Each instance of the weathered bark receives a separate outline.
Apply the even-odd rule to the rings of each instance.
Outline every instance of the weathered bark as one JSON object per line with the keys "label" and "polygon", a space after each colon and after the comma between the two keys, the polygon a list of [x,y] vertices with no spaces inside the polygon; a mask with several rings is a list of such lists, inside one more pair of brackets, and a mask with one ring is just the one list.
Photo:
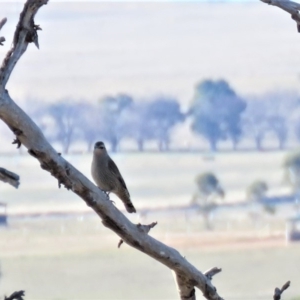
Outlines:
{"label": "weathered bark", "polygon": [[36,30],[39,28],[34,24],[33,17],[42,5],[47,4],[47,0],[27,0],[17,26],[14,38],[13,46],[4,60],[0,72],[0,117],[8,126],[16,136],[17,140],[28,149],[29,154],[36,158],[40,162],[41,168],[51,173],[58,181],[59,185],[63,185],[83,199],[98,215],[101,218],[103,225],[109,228],[117,234],[127,244],[145,253],[168,267],[175,272],[177,277],[180,278],[179,289],[181,291],[194,289],[195,286],[202,291],[206,299],[215,300],[223,299],[218,294],[208,278],[191,264],[176,250],[165,245],[147,234],[142,226],[137,226],[129,221],[107,198],[105,194],[59,154],[55,150],[48,142],[39,128],[31,119],[11,98],[5,87],[11,73],[14,67],[21,56],[27,49],[28,43],[33,42],[38,46]]}
{"label": "weathered bark", "polygon": [[16,174],[12,172],[0,167],[0,180],[6,183],[8,183],[13,186],[13,187],[18,188],[19,184],[20,184],[19,179],[20,179],[19,175]]}

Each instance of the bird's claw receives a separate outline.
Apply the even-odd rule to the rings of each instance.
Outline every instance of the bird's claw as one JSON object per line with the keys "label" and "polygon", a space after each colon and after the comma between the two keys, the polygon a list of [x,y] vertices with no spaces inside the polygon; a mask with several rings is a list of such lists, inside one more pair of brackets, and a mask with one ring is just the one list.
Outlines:
{"label": "bird's claw", "polygon": [[106,191],[103,192],[106,194],[108,201],[109,201],[113,204],[115,205],[115,202],[112,200],[111,200],[109,196],[110,192]]}

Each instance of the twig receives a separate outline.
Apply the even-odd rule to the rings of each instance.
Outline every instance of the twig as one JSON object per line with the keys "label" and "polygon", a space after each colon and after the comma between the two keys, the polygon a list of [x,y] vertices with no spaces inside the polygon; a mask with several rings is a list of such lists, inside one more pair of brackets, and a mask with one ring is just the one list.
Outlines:
{"label": "twig", "polygon": [[[150,230],[157,225],[157,222],[154,222],[148,225],[143,225],[139,223],[136,225],[138,229],[142,232],[147,233],[145,234],[149,233]],[[122,247],[120,246],[125,242],[121,239],[118,244],[118,248]]]}
{"label": "twig", "polygon": [[20,183],[19,179],[20,179],[19,175],[16,174],[12,172],[0,167],[0,180],[6,183],[8,183],[13,186],[13,187],[18,188],[18,187]]}
{"label": "twig", "polygon": [[[7,18],[3,18],[0,22],[0,31],[5,24],[7,20]],[[5,39],[2,35],[0,38],[0,45],[4,45],[3,44],[5,40]]]}
{"label": "twig", "polygon": [[119,249],[124,242],[121,238],[118,244],[118,247]]}
{"label": "twig", "polygon": [[274,293],[273,300],[280,300],[281,298],[282,293],[290,286],[290,281],[287,281],[282,287],[280,290],[278,287],[275,288]]}
{"label": "twig", "polygon": [[1,30],[3,26],[4,26],[7,21],[7,18],[3,18],[0,22],[0,30]]}
{"label": "twig", "polygon": [[151,224],[147,225],[143,225],[139,223],[138,222],[137,226],[140,231],[148,234],[151,229],[154,228],[157,224],[157,222],[152,222]]}
{"label": "twig", "polygon": [[212,280],[213,276],[221,272],[222,270],[223,269],[216,267],[214,267],[204,272],[204,275],[210,280]]}
{"label": "twig", "polygon": [[24,300],[24,298],[23,298],[25,295],[25,291],[17,291],[15,292],[8,297],[5,296],[4,300]]}

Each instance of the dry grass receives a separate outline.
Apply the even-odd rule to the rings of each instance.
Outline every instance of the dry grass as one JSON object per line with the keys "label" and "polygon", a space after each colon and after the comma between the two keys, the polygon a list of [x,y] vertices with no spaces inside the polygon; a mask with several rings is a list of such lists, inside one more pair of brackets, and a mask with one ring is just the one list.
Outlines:
{"label": "dry grass", "polygon": [[[168,269],[141,253],[122,244],[121,250],[117,248],[118,238],[99,225],[96,217],[82,221],[78,220],[18,221],[12,221],[10,229],[0,231],[0,253],[2,269],[4,275],[0,284],[1,291],[9,292],[16,289],[25,289],[27,293],[27,298],[35,300],[44,299],[76,299],[80,300],[103,299],[176,299],[177,297],[171,273]],[[154,229],[151,234],[169,245],[174,246],[196,266],[203,271],[213,266],[222,267],[223,271],[214,281],[221,295],[226,299],[271,299],[272,292],[275,285],[280,285],[287,280],[292,280],[292,286],[286,293],[285,299],[289,299],[300,294],[300,288],[298,284],[300,273],[297,264],[300,244],[286,245],[282,235],[265,238],[258,238],[255,232],[234,234],[210,233],[185,234],[173,232],[163,233]]]}

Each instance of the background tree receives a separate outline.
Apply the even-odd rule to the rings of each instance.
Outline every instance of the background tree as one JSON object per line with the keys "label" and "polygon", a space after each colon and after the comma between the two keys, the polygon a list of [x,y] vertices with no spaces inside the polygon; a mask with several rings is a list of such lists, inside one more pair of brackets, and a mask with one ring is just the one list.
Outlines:
{"label": "background tree", "polygon": [[291,122],[294,122],[292,117],[299,106],[299,97],[298,93],[294,91],[285,90],[283,91],[273,91],[257,96],[249,96],[247,99],[247,108],[243,114],[243,121],[244,135],[254,139],[257,151],[262,149],[262,144],[267,134],[272,133],[278,141],[278,148],[282,150],[285,146],[288,139],[288,134],[291,126],[295,126]]}
{"label": "background tree", "polygon": [[102,138],[101,134],[101,130],[104,126],[103,121],[100,117],[100,111],[98,105],[88,103],[87,101],[84,101],[79,104],[78,108],[80,109],[80,114],[78,114],[78,121],[80,125],[78,131],[79,129],[80,138],[86,143],[88,152],[91,152],[93,147],[94,143]]}
{"label": "background tree", "polygon": [[79,121],[79,117],[81,112],[80,110],[81,106],[79,103],[76,103],[70,99],[65,99],[58,102],[49,105],[47,109],[48,114],[53,118],[54,122],[54,127],[51,132],[52,132],[52,140],[59,142],[62,146],[62,150],[64,153],[68,153],[70,148],[71,143],[77,138],[79,137],[79,129],[81,125]]}
{"label": "background tree", "polygon": [[265,181],[260,180],[257,180],[252,183],[252,185],[251,183],[247,189],[247,199],[250,201],[258,202],[263,200],[265,197],[268,190],[268,186]]}
{"label": "background tree", "polygon": [[192,200],[192,204],[197,204],[199,207],[199,211],[202,215],[204,220],[205,228],[208,230],[213,229],[210,221],[210,217],[212,212],[217,206],[216,201],[219,198],[223,198],[225,194],[223,189],[220,185],[219,181],[213,173],[207,172],[206,173],[202,173],[197,176],[195,180],[197,187],[197,191]]}
{"label": "background tree", "polygon": [[142,102],[135,102],[127,109],[123,112],[122,117],[122,131],[125,137],[133,139],[137,143],[138,151],[144,151],[145,143],[150,140],[154,140],[155,136],[150,123],[148,121],[148,103]]}
{"label": "background tree", "polygon": [[298,114],[297,118],[294,123],[294,128],[295,136],[299,143],[300,141],[300,119]]}
{"label": "background tree", "polygon": [[285,169],[286,177],[287,180],[292,187],[295,192],[299,193],[300,189],[300,151],[296,151],[298,152],[291,153],[285,156],[284,163],[283,165]]}
{"label": "background tree", "polygon": [[247,108],[243,114],[242,119],[244,135],[248,137],[253,138],[256,146],[256,150],[262,150],[262,143],[264,139],[268,129],[268,123],[266,119],[266,111],[265,102],[260,101],[254,98],[247,98]]}
{"label": "background tree", "polygon": [[293,120],[293,116],[299,107],[299,93],[295,91],[289,90],[276,90],[264,94],[259,97],[266,102],[266,111],[267,115],[268,127],[269,131],[274,134],[274,135],[278,141],[278,148],[282,150],[285,146],[288,139],[289,130],[292,125]]}
{"label": "background tree", "polygon": [[101,120],[101,125],[99,129],[99,133],[105,141],[109,142],[112,152],[116,152],[119,144],[121,140],[124,136],[126,131],[123,126],[122,119],[123,115],[133,104],[133,99],[131,96],[124,94],[120,94],[114,97],[108,96],[100,99],[98,103],[98,109],[99,113],[98,120]]}
{"label": "background tree", "polygon": [[130,107],[123,112],[121,118],[123,135],[134,139],[137,143],[139,151],[143,151],[145,142],[152,140],[157,141],[159,151],[169,150],[170,136],[173,127],[180,122],[184,120],[184,114],[180,111],[180,106],[177,100],[169,97],[159,97],[148,101],[141,101],[133,103]]}
{"label": "background tree", "polygon": [[147,118],[143,122],[147,122],[154,137],[157,140],[158,144],[159,151],[165,151],[169,150],[170,137],[171,129],[178,123],[184,120],[184,116],[180,109],[180,105],[177,99],[165,97],[158,97],[151,101],[147,105]]}
{"label": "background tree", "polygon": [[196,133],[204,136],[209,142],[211,151],[217,150],[217,143],[221,140],[229,139],[232,141],[234,150],[236,148],[241,136],[241,113],[246,109],[246,104],[233,90],[226,81],[222,80],[215,81],[211,80],[205,80],[196,85],[195,93],[189,112],[192,118],[192,130]]}
{"label": "background tree", "polygon": [[287,121],[285,117],[277,115],[273,115],[275,116],[270,116],[268,119],[269,128],[273,131],[278,141],[278,147],[280,150],[284,149],[286,143],[288,138],[288,130]]}
{"label": "background tree", "polygon": [[251,203],[249,204],[253,204],[252,209],[251,213],[250,211],[250,216],[254,222],[255,224],[259,218],[259,215],[258,210],[259,206],[262,206],[263,210],[269,214],[275,214],[276,210],[275,206],[269,204],[264,201],[266,199],[266,195],[269,189],[269,188],[266,182],[262,180],[256,180],[249,185],[246,191],[246,194],[247,200]]}

